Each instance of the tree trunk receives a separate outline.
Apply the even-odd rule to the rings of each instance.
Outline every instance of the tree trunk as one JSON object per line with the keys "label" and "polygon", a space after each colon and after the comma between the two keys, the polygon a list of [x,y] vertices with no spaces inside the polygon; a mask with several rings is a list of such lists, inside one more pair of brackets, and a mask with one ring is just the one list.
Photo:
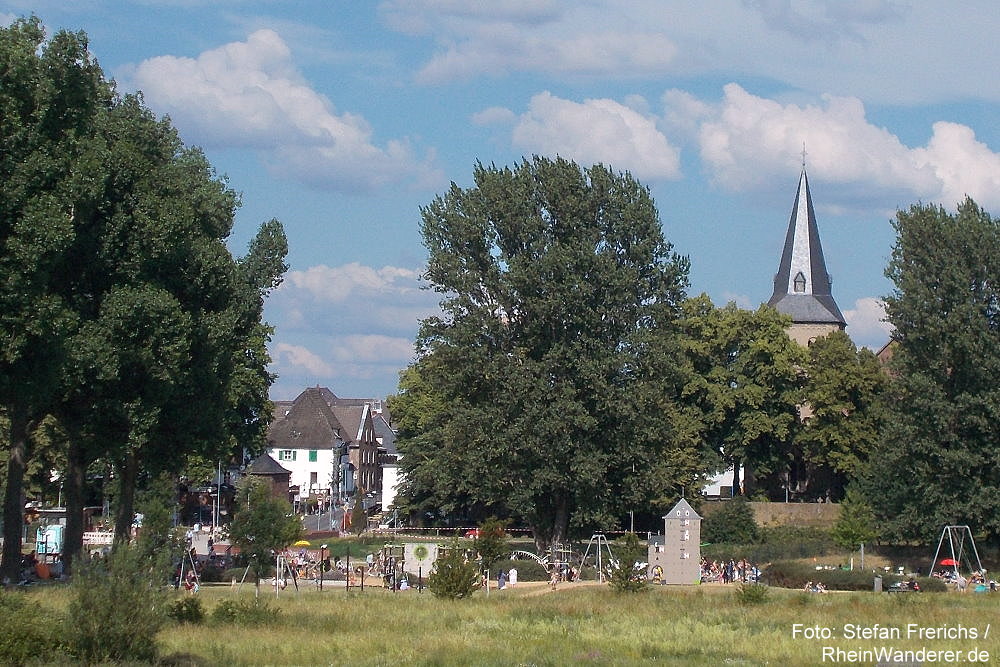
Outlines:
{"label": "tree trunk", "polygon": [[28,416],[26,407],[16,403],[8,404],[8,412],[10,423],[9,438],[10,446],[6,477],[3,514],[4,520],[3,533],[4,541],[2,555],[0,562],[0,578],[6,583],[16,583],[20,577],[22,535],[24,515],[23,482],[27,457],[27,436]]}
{"label": "tree trunk", "polygon": [[732,490],[731,497],[735,497],[742,495],[743,491],[741,487],[740,475],[741,461],[742,460],[733,458],[733,465]]}
{"label": "tree trunk", "polygon": [[744,495],[749,498],[753,492],[756,486],[753,466],[749,463],[744,463]]}
{"label": "tree trunk", "polygon": [[83,546],[84,520],[84,483],[87,464],[83,446],[78,437],[71,437],[67,452],[67,470],[64,486],[66,509],[66,523],[64,531],[63,558],[64,573],[69,574],[72,570],[73,561],[80,555]]}
{"label": "tree trunk", "polygon": [[134,450],[129,449],[125,455],[124,462],[120,469],[118,496],[116,509],[115,532],[114,541],[116,545],[128,543],[131,537],[131,530],[134,518],[134,510],[135,490],[138,467],[138,461]]}

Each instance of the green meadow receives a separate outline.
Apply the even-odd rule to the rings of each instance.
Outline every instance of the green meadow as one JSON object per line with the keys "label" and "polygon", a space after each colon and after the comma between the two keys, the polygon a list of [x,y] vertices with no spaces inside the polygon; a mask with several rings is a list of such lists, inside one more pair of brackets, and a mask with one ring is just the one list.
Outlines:
{"label": "green meadow", "polygon": [[[734,587],[715,585],[652,589],[638,594],[616,594],[606,586],[583,582],[549,590],[545,584],[528,583],[513,590],[482,592],[467,600],[438,600],[426,591],[391,592],[377,587],[348,591],[343,588],[284,590],[277,597],[272,589],[262,588],[261,599],[271,612],[249,621],[222,620],[212,609],[238,600],[249,604],[254,595],[252,585],[237,590],[227,585],[203,587],[196,596],[207,615],[200,624],[170,621],[156,638],[163,665],[563,665],[584,664],[761,665],[874,664],[865,653],[824,655],[824,651],[925,650],[935,654],[916,654],[925,664],[995,660],[1000,654],[999,630],[991,625],[999,619],[1000,594],[916,593],[837,593],[815,594],[772,588],[763,603],[740,604]],[[27,592],[38,619],[45,619],[47,608],[57,615],[67,605],[68,589],[52,586]]]}

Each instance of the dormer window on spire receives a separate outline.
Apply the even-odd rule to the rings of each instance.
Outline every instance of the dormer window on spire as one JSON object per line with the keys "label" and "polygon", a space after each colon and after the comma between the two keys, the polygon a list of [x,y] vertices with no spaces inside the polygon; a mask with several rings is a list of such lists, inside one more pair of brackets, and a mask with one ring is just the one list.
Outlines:
{"label": "dormer window on spire", "polygon": [[806,279],[803,273],[800,270],[796,275],[793,281],[793,288],[795,293],[804,293],[806,289]]}

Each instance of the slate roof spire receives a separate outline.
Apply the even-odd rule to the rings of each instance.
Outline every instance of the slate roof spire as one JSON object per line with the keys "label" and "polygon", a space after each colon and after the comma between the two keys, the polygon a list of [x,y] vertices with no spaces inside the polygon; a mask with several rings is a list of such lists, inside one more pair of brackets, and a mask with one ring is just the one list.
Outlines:
{"label": "slate roof spire", "polygon": [[819,235],[803,157],[803,165],[778,270],[774,280],[774,292],[767,303],[780,312],[791,316],[794,324],[819,324],[834,325],[842,329],[846,326],[846,322],[831,293],[831,279],[827,271]]}

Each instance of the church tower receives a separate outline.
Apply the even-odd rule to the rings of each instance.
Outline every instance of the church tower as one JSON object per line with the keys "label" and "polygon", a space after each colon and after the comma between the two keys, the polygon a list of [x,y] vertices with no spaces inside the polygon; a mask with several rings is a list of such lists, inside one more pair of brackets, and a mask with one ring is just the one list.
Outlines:
{"label": "church tower", "polygon": [[846,322],[831,293],[831,279],[827,271],[821,245],[804,163],[777,273],[774,279],[774,291],[767,304],[784,314],[791,316],[793,324],[788,331],[789,336],[801,345],[806,346],[813,340],[837,330],[844,330]]}

